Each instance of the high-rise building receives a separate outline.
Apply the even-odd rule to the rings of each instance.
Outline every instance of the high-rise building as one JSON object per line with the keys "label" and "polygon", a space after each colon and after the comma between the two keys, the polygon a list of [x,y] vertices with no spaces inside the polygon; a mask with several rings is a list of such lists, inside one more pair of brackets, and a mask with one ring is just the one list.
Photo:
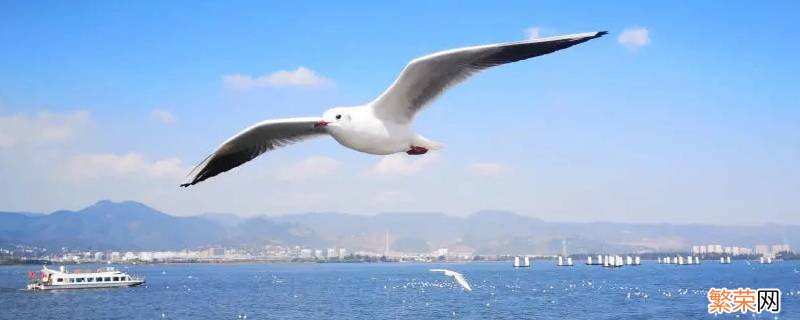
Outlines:
{"label": "high-rise building", "polygon": [[767,256],[770,255],[770,249],[768,245],[760,244],[755,246],[754,250],[756,254]]}
{"label": "high-rise building", "polygon": [[790,251],[790,248],[788,244],[780,244],[778,245],[773,245],[772,248],[772,253],[775,254],[779,253],[780,252],[786,252]]}
{"label": "high-rise building", "polygon": [[389,233],[390,232],[386,231],[385,236],[385,241],[384,256],[387,257],[389,256]]}

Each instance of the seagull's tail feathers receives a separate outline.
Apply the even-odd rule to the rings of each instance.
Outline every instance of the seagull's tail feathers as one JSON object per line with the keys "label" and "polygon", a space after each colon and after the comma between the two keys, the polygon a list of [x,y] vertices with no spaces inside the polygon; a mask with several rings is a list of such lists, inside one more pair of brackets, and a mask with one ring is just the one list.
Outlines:
{"label": "seagull's tail feathers", "polygon": [[429,150],[439,150],[445,147],[444,146],[444,145],[440,143],[431,140],[427,138],[420,135],[417,135],[414,140],[414,145],[416,146],[423,147]]}

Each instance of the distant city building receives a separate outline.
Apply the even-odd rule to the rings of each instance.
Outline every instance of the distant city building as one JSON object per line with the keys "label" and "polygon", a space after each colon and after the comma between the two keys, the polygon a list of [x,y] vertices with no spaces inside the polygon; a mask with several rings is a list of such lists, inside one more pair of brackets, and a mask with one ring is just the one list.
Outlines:
{"label": "distant city building", "polygon": [[225,249],[223,248],[210,248],[208,251],[208,256],[213,257],[224,257],[225,255]]}
{"label": "distant city building", "polygon": [[333,248],[328,248],[326,254],[326,258],[328,259],[332,259],[338,256],[335,249]]}
{"label": "distant city building", "polygon": [[755,246],[755,252],[757,255],[761,255],[766,256],[770,255],[770,248],[768,245],[760,244]]}
{"label": "distant city building", "polygon": [[138,257],[132,252],[127,252],[122,256],[122,260],[125,261],[134,260]]}
{"label": "distant city building", "polygon": [[338,258],[341,259],[345,258],[347,255],[347,250],[344,248],[340,248],[338,251]]}
{"label": "distant city building", "polygon": [[755,249],[735,246],[724,246],[716,244],[709,244],[705,245],[692,245],[692,254],[721,254],[733,256],[758,254],[767,256],[774,255],[778,252],[783,251],[789,251],[789,245],[772,245],[772,246],[761,244],[756,246]]}
{"label": "distant city building", "polygon": [[772,253],[775,254],[779,253],[780,252],[787,252],[791,251],[791,250],[788,244],[782,244],[780,245],[773,245],[772,248]]}

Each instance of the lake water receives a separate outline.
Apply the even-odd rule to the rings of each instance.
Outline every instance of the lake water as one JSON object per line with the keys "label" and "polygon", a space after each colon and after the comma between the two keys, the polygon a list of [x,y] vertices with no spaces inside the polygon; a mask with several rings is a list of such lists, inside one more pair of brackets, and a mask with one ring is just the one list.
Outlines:
{"label": "lake water", "polygon": [[[373,264],[168,264],[117,266],[125,272],[146,277],[146,284],[141,287],[33,292],[18,290],[26,285],[26,271],[39,269],[35,266],[0,266],[0,319],[163,319],[291,319],[303,318],[370,319],[414,319],[437,318],[499,319],[522,318],[549,319],[676,319],[714,318],[707,313],[706,291],[711,287],[776,287],[783,291],[782,314],[765,313],[754,317],[764,319],[800,319],[800,264],[793,262],[778,262],[772,265],[747,264],[737,260],[730,266],[708,261],[698,266],[659,265],[651,261],[643,261],[643,266],[608,269],[596,266],[555,267],[552,262],[536,261],[532,268],[515,270],[507,263]],[[445,268],[463,273],[474,289],[466,292],[451,279],[439,273],[428,272],[432,268]],[[741,318],[752,318],[754,314],[746,314]]]}

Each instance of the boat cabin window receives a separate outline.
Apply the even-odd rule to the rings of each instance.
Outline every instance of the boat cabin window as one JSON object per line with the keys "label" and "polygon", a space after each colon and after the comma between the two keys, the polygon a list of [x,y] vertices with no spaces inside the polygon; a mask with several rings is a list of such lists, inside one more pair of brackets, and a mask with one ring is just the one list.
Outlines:
{"label": "boat cabin window", "polygon": [[111,277],[106,277],[105,276],[104,281],[108,282],[111,281]]}
{"label": "boat cabin window", "polygon": [[113,281],[119,281],[119,277],[113,277]]}
{"label": "boat cabin window", "polygon": [[86,279],[88,283],[89,282],[93,282],[94,280],[94,278],[90,278],[92,277]]}
{"label": "boat cabin window", "polygon": [[80,283],[84,282],[85,278],[76,278],[76,282],[79,283]]}
{"label": "boat cabin window", "polygon": [[101,277],[96,277],[95,281],[98,282],[103,282],[103,278]]}
{"label": "boat cabin window", "polygon": [[74,283],[75,281],[75,279],[73,278],[69,278],[69,283]]}
{"label": "boat cabin window", "polygon": [[63,282],[63,278],[57,278],[57,280],[56,281],[60,283]]}

